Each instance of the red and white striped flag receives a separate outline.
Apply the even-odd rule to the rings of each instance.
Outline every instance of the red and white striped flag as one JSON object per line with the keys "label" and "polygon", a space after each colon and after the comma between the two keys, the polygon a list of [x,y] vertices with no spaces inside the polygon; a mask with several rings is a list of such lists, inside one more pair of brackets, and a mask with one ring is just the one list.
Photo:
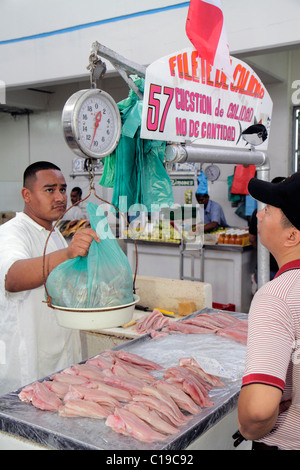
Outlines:
{"label": "red and white striped flag", "polygon": [[186,32],[188,37],[198,52],[200,57],[206,60],[212,65],[226,74],[228,78],[232,78],[232,68],[230,58],[229,48],[222,9],[221,0],[190,0],[190,2],[186,24]]}

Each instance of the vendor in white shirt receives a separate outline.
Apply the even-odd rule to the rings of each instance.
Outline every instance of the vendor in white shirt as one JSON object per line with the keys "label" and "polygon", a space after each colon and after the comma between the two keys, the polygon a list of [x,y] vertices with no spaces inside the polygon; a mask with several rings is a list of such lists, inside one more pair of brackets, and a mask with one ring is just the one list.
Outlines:
{"label": "vendor in white shirt", "polygon": [[[0,347],[1,352],[0,363],[0,396],[23,386],[81,360],[81,346],[78,332],[60,327],[56,322],[54,311],[45,304],[45,294],[43,274],[43,252],[53,222],[65,212],[67,201],[65,178],[58,167],[48,162],[38,162],[29,166],[24,173],[24,185],[22,192],[24,203],[24,211],[16,214],[16,217],[7,222],[0,227]],[[92,228],[78,230],[68,246],[60,232],[55,229],[48,240],[45,266],[48,274],[60,263],[78,256],[86,256],[93,238],[99,242],[99,238]]]}

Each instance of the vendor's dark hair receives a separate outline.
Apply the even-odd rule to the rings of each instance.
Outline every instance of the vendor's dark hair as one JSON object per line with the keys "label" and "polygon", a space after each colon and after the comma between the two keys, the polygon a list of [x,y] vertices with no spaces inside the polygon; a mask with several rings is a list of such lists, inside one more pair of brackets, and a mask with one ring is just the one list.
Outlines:
{"label": "vendor's dark hair", "polygon": [[61,171],[61,169],[56,165],[50,162],[44,161],[40,161],[32,164],[27,167],[24,172],[23,177],[23,187],[28,187],[28,181],[33,178],[35,178],[37,172],[41,170],[48,170],[50,169],[57,170]]}

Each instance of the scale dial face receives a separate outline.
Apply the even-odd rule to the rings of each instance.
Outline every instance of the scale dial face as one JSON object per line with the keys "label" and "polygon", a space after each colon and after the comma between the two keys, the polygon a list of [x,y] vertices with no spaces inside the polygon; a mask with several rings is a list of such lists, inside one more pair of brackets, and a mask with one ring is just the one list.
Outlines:
{"label": "scale dial face", "polygon": [[62,122],[66,141],[70,148],[78,155],[97,159],[102,158],[110,154],[115,148],[119,142],[121,130],[121,120],[118,108],[111,96],[102,90],[94,89],[89,90],[82,90],[71,96],[65,104],[62,116]]}
{"label": "scale dial face", "polygon": [[206,176],[209,181],[214,181],[218,179],[220,175],[220,171],[219,167],[213,164],[210,164],[204,171],[204,172]]}

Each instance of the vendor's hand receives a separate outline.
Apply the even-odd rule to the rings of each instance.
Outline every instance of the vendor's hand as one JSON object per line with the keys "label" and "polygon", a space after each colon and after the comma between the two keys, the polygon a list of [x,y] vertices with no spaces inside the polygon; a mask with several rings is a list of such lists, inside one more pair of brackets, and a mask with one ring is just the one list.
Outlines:
{"label": "vendor's hand", "polygon": [[87,255],[91,244],[93,240],[100,243],[100,239],[98,235],[94,230],[90,228],[81,229],[76,232],[73,237],[67,249],[68,251],[68,257],[72,259],[78,256],[82,256],[83,257]]}

